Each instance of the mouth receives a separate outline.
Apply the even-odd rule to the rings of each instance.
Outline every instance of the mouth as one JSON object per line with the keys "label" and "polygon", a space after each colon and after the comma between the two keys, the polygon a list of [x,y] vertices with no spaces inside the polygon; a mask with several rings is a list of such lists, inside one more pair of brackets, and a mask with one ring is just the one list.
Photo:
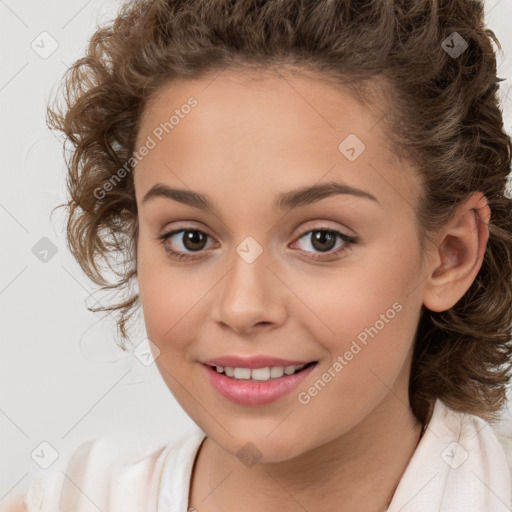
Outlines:
{"label": "mouth", "polygon": [[248,406],[265,405],[279,400],[289,394],[302,383],[314,371],[319,361],[313,361],[298,366],[292,365],[284,367],[273,366],[261,368],[224,367],[202,363],[201,366],[205,369],[209,381],[213,389],[224,398],[239,405]]}
{"label": "mouth", "polygon": [[206,365],[217,372],[232,380],[242,380],[252,382],[263,382],[277,380],[285,376],[289,376],[297,374],[318,363],[318,361],[312,361],[308,363],[300,365],[276,366],[269,366],[261,368],[252,368],[234,367],[215,365]]}

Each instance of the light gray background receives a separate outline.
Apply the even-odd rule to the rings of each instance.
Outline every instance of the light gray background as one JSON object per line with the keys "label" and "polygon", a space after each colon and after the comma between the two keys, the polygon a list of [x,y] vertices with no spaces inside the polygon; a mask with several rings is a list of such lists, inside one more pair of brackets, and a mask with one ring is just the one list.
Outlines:
{"label": "light gray background", "polygon": [[[82,55],[96,26],[114,15],[123,1],[102,0],[76,1],[0,0],[0,98],[1,160],[0,219],[2,230],[2,260],[0,280],[0,304],[2,312],[2,350],[0,360],[0,499],[24,492],[41,469],[30,456],[34,450],[43,457],[51,457],[51,449],[39,444],[46,441],[60,453],[55,464],[61,464],[81,442],[107,434],[115,436],[121,431],[140,436],[141,443],[159,444],[177,439],[194,425],[169,392],[154,365],[146,367],[130,354],[126,355],[114,345],[114,324],[86,310],[86,305],[102,299],[87,280],[65,246],[63,209],[58,209],[50,220],[50,209],[66,201],[64,185],[65,168],[60,143],[45,125],[45,106],[67,67]],[[498,55],[499,76],[507,80],[500,85],[507,132],[512,133],[512,31],[512,0],[488,0],[486,4],[487,22],[499,38],[505,55]],[[31,251],[43,237],[50,238],[58,252],[44,264]],[[46,30],[58,44],[56,52],[43,59],[30,45],[46,36],[44,49],[50,49],[48,36],[39,35]],[[146,337],[140,314],[140,339]],[[503,425],[504,430],[512,431],[509,418]]]}

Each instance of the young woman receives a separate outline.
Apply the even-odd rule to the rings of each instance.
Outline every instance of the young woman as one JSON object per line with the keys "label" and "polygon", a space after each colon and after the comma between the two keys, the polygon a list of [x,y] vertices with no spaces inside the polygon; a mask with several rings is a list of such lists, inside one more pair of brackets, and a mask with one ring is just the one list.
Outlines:
{"label": "young woman", "polygon": [[163,380],[198,428],[179,442],[133,458],[130,445],[114,447],[100,438],[79,447],[64,474],[50,473],[35,483],[18,506],[27,511],[281,511],[506,511],[511,509],[510,441],[493,428],[506,401],[506,385],[511,373],[512,201],[506,189],[511,161],[511,140],[505,132],[498,102],[494,34],[484,26],[482,2],[467,0],[355,1],[137,0],[125,4],[114,21],[93,34],[87,54],[70,68],[65,85],[66,109],[49,109],[49,126],[63,132],[75,148],[69,167],[69,248],[89,277],[106,288],[100,261],[112,264],[121,279],[111,287],[131,290],[127,298],[106,308],[119,314],[119,332],[126,351],[128,319],[140,304],[151,348]]}

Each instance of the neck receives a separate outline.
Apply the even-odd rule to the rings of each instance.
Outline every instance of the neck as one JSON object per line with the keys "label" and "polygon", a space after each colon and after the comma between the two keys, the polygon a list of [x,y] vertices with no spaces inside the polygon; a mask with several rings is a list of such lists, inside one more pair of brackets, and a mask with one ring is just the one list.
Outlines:
{"label": "neck", "polygon": [[317,510],[321,509],[356,512],[383,511],[387,508],[398,484],[419,441],[422,425],[412,413],[407,401],[390,391],[375,409],[351,430],[339,437],[289,460],[269,463],[259,463],[249,468],[240,463],[236,455],[228,453],[208,438],[204,442],[196,460],[190,493],[190,505],[203,512],[219,510],[231,510],[236,502],[245,512],[293,510]]}

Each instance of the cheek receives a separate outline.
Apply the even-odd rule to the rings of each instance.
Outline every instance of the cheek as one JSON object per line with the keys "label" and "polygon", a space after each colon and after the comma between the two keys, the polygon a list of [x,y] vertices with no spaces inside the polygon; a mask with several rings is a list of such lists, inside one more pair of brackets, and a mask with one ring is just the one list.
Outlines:
{"label": "cheek", "polygon": [[295,281],[294,291],[296,295],[305,299],[301,305],[302,313],[296,317],[307,323],[312,330],[334,348],[338,339],[348,340],[355,338],[361,333],[360,339],[364,341],[365,330],[375,325],[380,333],[396,331],[406,316],[407,304],[411,303],[413,295],[409,295],[416,283],[417,275],[416,263],[413,254],[405,258],[403,254],[391,254],[376,259],[373,254],[368,256],[367,261],[361,261],[323,273],[307,276]]}
{"label": "cheek", "polygon": [[192,356],[189,349],[200,336],[199,330],[205,323],[208,305],[215,286],[219,279],[218,273],[206,267],[200,272],[196,267],[188,269],[186,264],[180,265],[169,260],[163,249],[155,244],[141,242],[139,246],[137,275],[140,299],[148,338],[159,348],[160,354],[157,363],[176,373],[185,373],[183,362],[191,360]]}
{"label": "cheek", "polygon": [[316,342],[321,345],[329,356],[325,366],[330,367],[337,361],[337,367],[332,369],[337,375],[333,388],[337,386],[343,395],[356,397],[367,392],[379,382],[375,374],[391,385],[404,363],[413,342],[415,329],[418,319],[419,308],[407,295],[407,288],[389,287],[384,294],[369,293],[363,283],[341,295],[334,282],[329,289],[324,288],[322,293],[317,293],[310,306],[317,314],[321,321],[313,314],[302,315],[303,329],[312,333]]}
{"label": "cheek", "polygon": [[307,386],[297,390],[298,412],[302,413],[304,431],[314,432],[318,423],[323,424],[323,435],[335,436],[352,428],[365,417],[393,390],[392,395],[407,400],[402,391],[408,388],[403,378],[405,365],[413,345],[415,329],[418,319],[418,307],[411,300],[405,301],[405,294],[393,289],[384,296],[367,294],[362,290],[338,299],[336,307],[326,302],[324,309],[319,309],[322,320],[329,323],[330,331],[322,325],[314,329],[316,342],[322,345],[328,355],[317,378]]}
{"label": "cheek", "polygon": [[198,301],[198,290],[192,286],[186,272],[171,265],[165,260],[166,256],[157,254],[163,249],[156,247],[145,247],[141,243],[138,258],[138,285],[145,326],[148,337],[160,351],[155,361],[158,370],[167,386],[175,398],[194,420],[198,420],[190,409],[190,395],[195,396],[199,391],[196,387],[196,381],[190,378],[190,369],[187,363],[189,345],[194,336],[194,326],[201,325],[196,317],[198,310],[194,308]]}
{"label": "cheek", "polygon": [[186,286],[184,275],[185,273],[170,265],[162,248],[157,244],[142,239],[139,243],[138,250],[137,273],[138,288],[148,337],[158,346],[165,345],[165,340],[172,338],[179,325],[180,318],[186,317],[187,313],[193,306],[193,291],[190,283]]}
{"label": "cheek", "polygon": [[421,310],[417,297],[410,293],[419,280],[417,254],[412,246],[407,252],[398,244],[387,243],[385,247],[375,247],[366,258],[322,277],[314,276],[299,280],[297,291],[298,296],[307,297],[305,314],[295,316],[301,319],[303,330],[312,332],[317,343],[323,346],[330,357],[332,366],[341,356],[342,360],[332,371],[336,374],[332,388],[347,397],[373,393],[372,388],[384,385],[379,380],[391,385],[405,362],[413,343],[415,331]]}

